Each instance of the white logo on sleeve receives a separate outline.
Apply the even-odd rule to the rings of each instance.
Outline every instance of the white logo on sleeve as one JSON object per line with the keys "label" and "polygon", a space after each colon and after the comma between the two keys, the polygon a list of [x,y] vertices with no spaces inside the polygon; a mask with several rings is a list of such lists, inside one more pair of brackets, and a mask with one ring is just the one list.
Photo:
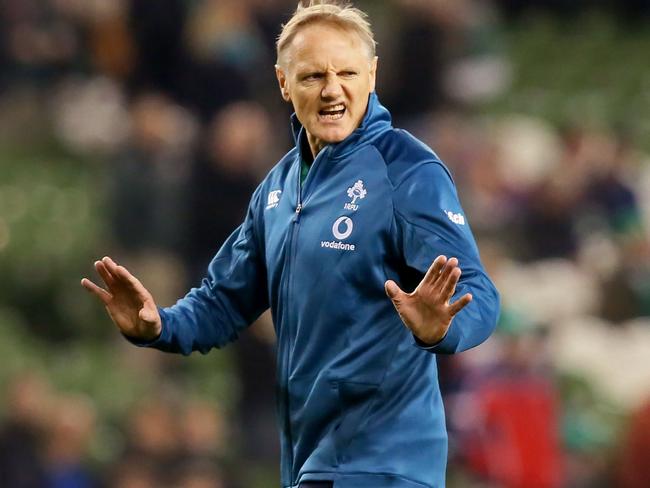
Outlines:
{"label": "white logo on sleeve", "polygon": [[447,210],[444,210],[445,215],[446,214],[450,221],[458,225],[465,225],[465,219],[463,215],[459,213],[455,213],[451,211]]}
{"label": "white logo on sleeve", "polygon": [[352,201],[345,204],[343,209],[356,211],[358,209],[358,205],[356,203],[357,199],[364,199],[367,194],[367,190],[364,188],[362,180],[357,180],[353,186],[348,188],[347,193],[348,197],[352,199]]}
{"label": "white logo on sleeve", "polygon": [[267,200],[267,204],[266,209],[269,209],[277,207],[279,203],[280,197],[282,190],[274,190],[269,192]]}

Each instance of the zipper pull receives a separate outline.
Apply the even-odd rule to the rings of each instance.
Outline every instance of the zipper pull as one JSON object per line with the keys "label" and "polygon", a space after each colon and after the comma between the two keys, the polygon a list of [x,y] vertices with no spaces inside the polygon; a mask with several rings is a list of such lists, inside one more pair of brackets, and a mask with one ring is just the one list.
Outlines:
{"label": "zipper pull", "polygon": [[300,214],[300,213],[302,209],[302,204],[300,203],[299,202],[295,210],[296,214]]}

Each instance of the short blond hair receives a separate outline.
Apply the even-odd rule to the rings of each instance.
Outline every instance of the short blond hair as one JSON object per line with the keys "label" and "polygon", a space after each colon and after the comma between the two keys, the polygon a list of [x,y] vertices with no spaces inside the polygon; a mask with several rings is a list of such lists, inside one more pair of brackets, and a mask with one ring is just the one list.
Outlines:
{"label": "short blond hair", "polygon": [[282,66],[284,52],[300,29],[308,25],[319,23],[331,24],[346,30],[357,33],[363,43],[368,48],[369,60],[375,56],[376,48],[376,42],[366,13],[348,3],[341,4],[335,0],[310,0],[308,5],[304,6],[302,2],[299,2],[296,10],[291,18],[286,24],[282,25],[282,29],[276,43],[277,53],[277,64]]}

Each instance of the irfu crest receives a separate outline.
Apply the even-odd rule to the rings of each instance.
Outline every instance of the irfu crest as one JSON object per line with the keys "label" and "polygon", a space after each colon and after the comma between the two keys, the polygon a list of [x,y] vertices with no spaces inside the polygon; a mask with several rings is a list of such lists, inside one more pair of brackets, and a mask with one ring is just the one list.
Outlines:
{"label": "irfu crest", "polygon": [[367,190],[364,188],[362,180],[358,180],[354,185],[347,190],[347,195],[353,200],[350,202],[345,204],[344,207],[345,209],[357,211],[358,207],[356,204],[357,199],[364,199],[367,194]]}

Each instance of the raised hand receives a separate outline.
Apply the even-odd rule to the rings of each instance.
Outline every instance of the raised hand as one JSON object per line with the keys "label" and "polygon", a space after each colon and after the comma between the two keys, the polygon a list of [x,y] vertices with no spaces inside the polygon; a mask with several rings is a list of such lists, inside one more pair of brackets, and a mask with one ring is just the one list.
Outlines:
{"label": "raised hand", "polygon": [[103,259],[94,263],[95,268],[106,285],[106,290],[85,277],[81,281],[81,285],[88,291],[95,295],[104,305],[111,319],[123,334],[132,338],[147,341],[155,339],[160,335],[162,328],[161,319],[156,305],[152,296],[139,280],[129,273],[125,267],[118,265],[109,257],[104,257]]}
{"label": "raised hand", "polygon": [[458,299],[453,303],[450,302],[461,274],[458,261],[455,257],[448,259],[441,255],[436,258],[428,270],[423,279],[412,293],[406,293],[392,280],[386,281],[385,286],[386,293],[393,303],[401,319],[414,335],[424,343],[433,345],[444,337],[455,315],[472,300],[472,296],[469,292]]}

